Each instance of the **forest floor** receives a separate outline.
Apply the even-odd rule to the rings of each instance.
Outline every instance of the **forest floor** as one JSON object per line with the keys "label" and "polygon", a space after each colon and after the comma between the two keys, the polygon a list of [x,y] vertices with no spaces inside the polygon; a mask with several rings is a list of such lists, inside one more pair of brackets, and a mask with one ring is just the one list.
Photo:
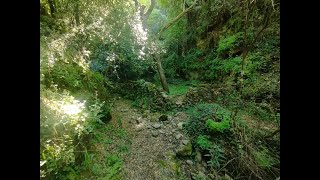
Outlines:
{"label": "forest floor", "polygon": [[140,109],[133,108],[129,100],[115,100],[116,108],[115,106],[112,113],[113,117],[122,116],[122,126],[128,133],[128,137],[130,137],[131,141],[130,153],[125,157],[124,168],[122,172],[124,179],[137,180],[147,180],[178,179],[191,179],[191,171],[193,162],[190,160],[184,160],[182,161],[175,158],[176,150],[184,143],[186,144],[188,140],[187,136],[183,133],[182,128],[178,128],[178,124],[188,119],[186,114],[182,112],[178,112],[172,117],[169,116],[167,121],[159,121],[160,113],[153,113],[147,110],[142,112]]}
{"label": "forest floor", "polygon": [[[98,164],[96,169],[97,173],[84,175],[85,179],[105,179],[144,180],[161,180],[192,179],[196,176],[201,179],[201,176],[208,175],[206,171],[206,162],[197,154],[200,152],[195,152],[191,155],[192,148],[188,149],[191,144],[189,137],[184,132],[182,126],[188,119],[188,115],[183,110],[178,108],[173,112],[166,112],[166,115],[157,112],[153,112],[132,106],[134,102],[115,95],[111,101],[112,107],[112,119],[100,129],[101,137],[96,140],[93,145],[95,159],[94,162]],[[247,114],[243,114],[243,118],[249,126],[253,128],[264,129],[271,131],[275,130],[276,126],[272,123],[258,121]],[[185,98],[185,92],[181,93],[174,92],[171,96],[175,104],[180,104]],[[189,155],[177,157],[177,154],[182,154],[189,153]],[[111,172],[106,175],[105,172]],[[159,117],[165,116],[164,119]]]}

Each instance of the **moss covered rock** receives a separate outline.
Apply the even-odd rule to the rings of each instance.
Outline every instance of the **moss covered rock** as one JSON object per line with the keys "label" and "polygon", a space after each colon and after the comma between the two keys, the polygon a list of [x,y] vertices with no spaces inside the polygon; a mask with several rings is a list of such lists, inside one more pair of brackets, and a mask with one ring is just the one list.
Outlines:
{"label": "moss covered rock", "polygon": [[185,144],[181,144],[177,149],[176,154],[178,156],[190,156],[192,153],[192,145],[190,141],[189,140],[188,144],[184,145]]}

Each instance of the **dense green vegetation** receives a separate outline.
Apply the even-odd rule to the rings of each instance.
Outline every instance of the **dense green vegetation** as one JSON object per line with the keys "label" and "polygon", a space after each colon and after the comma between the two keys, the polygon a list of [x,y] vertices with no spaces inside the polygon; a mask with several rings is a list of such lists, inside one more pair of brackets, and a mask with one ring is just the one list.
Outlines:
{"label": "dense green vegetation", "polygon": [[[135,150],[130,148],[131,140],[136,137],[128,135],[129,128],[125,125],[129,120],[122,117],[124,112],[115,110],[121,108],[117,103],[123,99],[130,100],[132,107],[137,109],[141,116],[147,118],[154,113],[170,115],[185,113],[182,130],[192,145],[192,152],[184,157],[176,156],[177,161],[172,165],[177,173],[175,178],[190,179],[221,179],[225,178],[242,179],[277,179],[280,175],[280,1],[276,0],[226,0],[184,0],[178,1],[156,0],[105,1],[97,0],[90,1],[78,0],[40,0],[40,179],[129,179],[122,171],[126,166],[130,152]],[[183,175],[180,165],[186,158],[198,163],[189,168],[193,177],[187,177]],[[160,158],[157,162],[165,163]],[[198,157],[200,153],[201,163]]]}

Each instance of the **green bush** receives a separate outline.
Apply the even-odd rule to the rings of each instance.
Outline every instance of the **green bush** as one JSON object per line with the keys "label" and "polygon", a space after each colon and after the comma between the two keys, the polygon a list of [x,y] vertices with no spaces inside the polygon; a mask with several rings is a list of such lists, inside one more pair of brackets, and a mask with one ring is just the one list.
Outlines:
{"label": "green bush", "polygon": [[254,151],[254,156],[257,163],[260,167],[269,169],[270,168],[274,166],[275,164],[279,163],[279,161],[271,155],[267,148],[262,148],[262,150],[258,151]]}
{"label": "green bush", "polygon": [[189,118],[184,126],[189,136],[196,138],[200,135],[204,135],[208,134],[208,131],[206,127],[206,120],[214,115],[216,110],[219,106],[220,105],[214,104],[198,104],[194,106],[189,108],[187,111],[188,115],[189,113]]}
{"label": "green bush", "polygon": [[174,95],[172,96],[177,95],[181,95],[186,94],[189,88],[190,87],[186,85],[182,85],[178,84],[180,85],[169,84],[169,87],[170,91],[169,95]]}
{"label": "green bush", "polygon": [[47,77],[47,86],[51,83],[57,84],[60,88],[66,89],[74,92],[75,91],[79,89],[83,89],[83,80],[84,76],[82,72],[82,68],[81,67],[74,64],[66,63],[61,61],[57,61],[59,62],[56,62],[51,71],[46,72],[45,77]]}
{"label": "green bush", "polygon": [[216,122],[211,119],[208,119],[206,123],[207,126],[211,131],[216,132],[221,132],[221,133],[230,128],[229,121],[226,121],[224,120],[220,122]]}
{"label": "green bush", "polygon": [[198,137],[196,141],[196,145],[202,149],[203,150],[208,150],[212,148],[212,143],[209,138],[210,137],[205,135],[202,135],[198,136]]}
{"label": "green bush", "polygon": [[222,163],[225,162],[226,158],[224,154],[224,149],[219,144],[213,143],[212,147],[209,150],[210,156],[210,160],[206,163],[208,163],[208,166],[212,166],[212,167],[217,169],[220,168]]}
{"label": "green bush", "polygon": [[217,50],[216,50],[219,54],[224,53],[231,50],[232,49],[239,45],[243,37],[243,32],[238,32],[238,33],[228,36],[224,37],[223,36],[219,42]]}
{"label": "green bush", "polygon": [[219,108],[216,112],[214,120],[210,119],[209,118],[206,122],[207,127],[212,131],[215,132],[221,132],[221,133],[225,131],[230,129],[231,114],[228,110],[221,108]]}
{"label": "green bush", "polygon": [[92,105],[86,106],[84,101],[77,100],[67,91],[60,93],[56,91],[42,89],[40,99],[40,161],[42,164],[41,171],[49,177],[55,176],[61,178],[69,173],[73,173],[71,169],[75,166],[75,160],[76,156],[75,151],[76,149],[74,141],[78,140],[92,132],[97,123],[101,122],[100,118],[102,117],[101,110],[103,103],[96,99]]}

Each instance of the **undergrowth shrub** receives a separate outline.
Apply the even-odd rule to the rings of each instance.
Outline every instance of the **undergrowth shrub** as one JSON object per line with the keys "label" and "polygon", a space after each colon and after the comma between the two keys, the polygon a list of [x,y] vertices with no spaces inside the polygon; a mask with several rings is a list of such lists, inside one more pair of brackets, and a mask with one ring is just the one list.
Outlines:
{"label": "undergrowth shrub", "polygon": [[231,121],[231,113],[217,104],[198,104],[193,107],[192,107],[186,111],[190,116],[190,117],[185,126],[186,130],[189,135],[193,137],[197,137],[200,135],[206,135],[211,133],[209,133],[210,131],[217,132],[223,132],[227,130],[229,130]]}
{"label": "undergrowth shrub", "polygon": [[160,111],[162,112],[170,109],[171,107],[171,103],[164,98],[162,94],[163,92],[154,84],[150,82],[145,81],[144,79],[142,79],[135,81],[131,81],[127,83],[118,83],[117,89],[116,92],[121,94],[126,98],[133,100],[133,105],[141,108],[153,110],[151,111]]}
{"label": "undergrowth shrub", "polygon": [[199,135],[196,141],[196,145],[201,149],[203,150],[207,150],[211,148],[212,147],[212,143],[209,138],[209,136],[203,135]]}
{"label": "undergrowth shrub", "polygon": [[[102,123],[101,118],[103,116],[102,111],[103,102],[96,98],[93,104],[86,106],[84,101],[77,100],[65,89],[62,94],[55,90],[42,89],[41,93],[40,104],[40,151],[41,177],[55,177],[62,179],[75,172],[73,168],[76,164],[76,159],[77,157],[75,152],[77,149],[75,142],[92,133],[97,124]],[[85,145],[83,142],[81,145]]]}
{"label": "undergrowth shrub", "polygon": [[215,50],[220,54],[225,53],[240,45],[241,41],[243,37],[243,32],[239,32],[225,37],[221,37],[221,38],[218,44],[218,48]]}
{"label": "undergrowth shrub", "polygon": [[279,163],[279,160],[273,157],[275,155],[271,155],[271,154],[268,149],[264,147],[260,150],[254,151],[254,156],[257,163],[260,167],[267,169],[269,169],[275,165]]}
{"label": "undergrowth shrub", "polygon": [[208,119],[206,122],[207,127],[212,131],[214,132],[218,132],[223,133],[225,131],[230,129],[231,117],[231,116],[230,112],[224,109],[219,109],[216,113],[214,117],[215,117],[213,121],[213,119]]}
{"label": "undergrowth shrub", "polygon": [[188,109],[187,112],[189,114],[189,118],[184,126],[188,135],[194,138],[198,137],[200,135],[204,135],[208,134],[208,130],[206,127],[206,120],[214,115],[218,106],[217,104],[198,104]]}
{"label": "undergrowth shrub", "polygon": [[224,154],[224,150],[222,146],[216,143],[215,142],[209,150],[210,160],[206,163],[208,163],[208,166],[210,166],[216,169],[220,168],[223,163],[225,162],[226,158]]}
{"label": "undergrowth shrub", "polygon": [[64,89],[69,91],[74,94],[80,91],[87,91],[93,94],[98,92],[98,98],[105,100],[107,99],[109,93],[106,87],[107,85],[107,80],[100,73],[91,71],[86,71],[80,66],[75,63],[66,63],[62,61],[56,61],[52,69],[47,69],[43,73],[44,79],[43,81],[47,88],[49,88],[53,85],[56,85],[60,89]]}
{"label": "undergrowth shrub", "polygon": [[207,162],[209,166],[211,166],[214,168],[220,168],[221,164],[225,161],[225,158],[223,146],[219,145],[220,144],[213,142],[215,141],[209,138],[211,137],[204,135],[200,135],[196,140],[196,144],[195,146],[200,148],[204,155],[204,156],[209,158]]}

